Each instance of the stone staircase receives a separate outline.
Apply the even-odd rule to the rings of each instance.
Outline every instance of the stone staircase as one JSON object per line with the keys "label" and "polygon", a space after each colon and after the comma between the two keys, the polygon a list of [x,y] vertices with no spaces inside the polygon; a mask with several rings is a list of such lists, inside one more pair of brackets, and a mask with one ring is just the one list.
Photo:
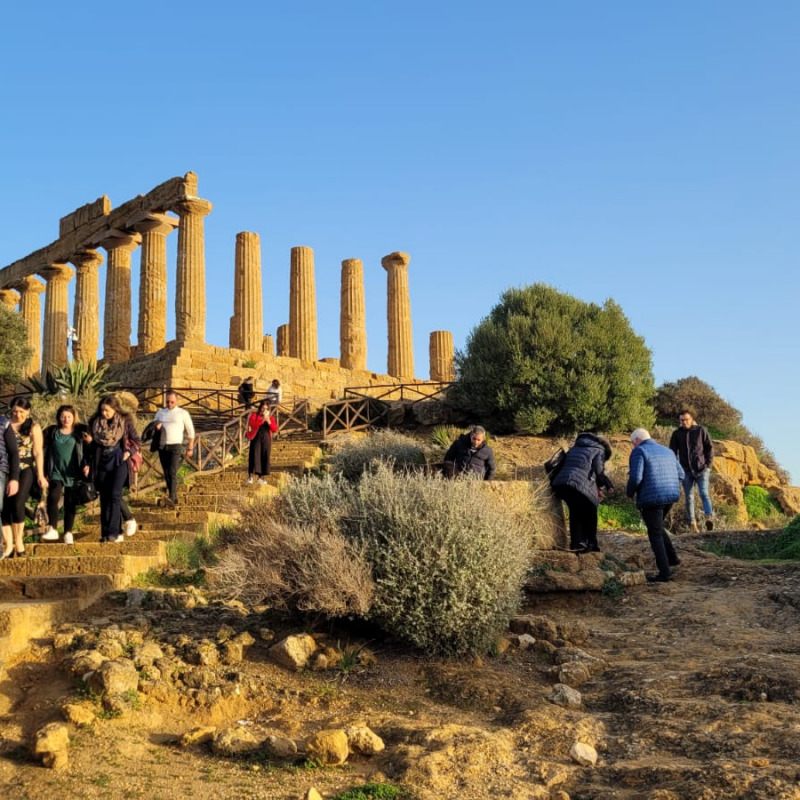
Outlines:
{"label": "stone staircase", "polygon": [[117,544],[100,543],[99,506],[87,510],[81,518],[74,545],[55,543],[27,544],[27,558],[0,560],[0,670],[8,657],[25,649],[31,640],[45,635],[51,628],[72,617],[110,591],[128,588],[136,576],[167,564],[167,544],[174,539],[190,541],[200,534],[207,533],[211,525],[228,521],[245,504],[258,497],[273,494],[285,475],[302,475],[320,460],[320,434],[306,433],[280,438],[272,444],[272,471],[265,485],[247,484],[246,463],[216,474],[192,476],[179,490],[179,502],[176,508],[162,506],[163,498],[154,495],[128,498],[138,524],[136,535]]}

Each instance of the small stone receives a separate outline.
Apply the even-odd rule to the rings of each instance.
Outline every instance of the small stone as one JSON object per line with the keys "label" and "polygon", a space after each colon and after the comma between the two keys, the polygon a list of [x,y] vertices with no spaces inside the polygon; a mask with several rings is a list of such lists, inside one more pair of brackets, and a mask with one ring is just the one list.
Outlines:
{"label": "small stone", "polygon": [[385,745],[382,739],[366,726],[353,726],[346,729],[347,740],[350,750],[366,755],[373,755],[384,750]]}
{"label": "small stone", "polygon": [[139,675],[133,662],[128,659],[117,659],[104,661],[99,669],[90,676],[87,682],[92,690],[99,695],[123,695],[127,692],[136,691],[138,687]]}
{"label": "small stone", "polygon": [[279,665],[298,671],[302,670],[306,665],[310,657],[317,649],[317,642],[309,634],[302,634],[287,637],[269,649],[269,654]]}
{"label": "small stone", "polygon": [[91,726],[96,720],[96,714],[89,708],[79,704],[65,704],[62,708],[62,712],[66,720],[71,723],[79,726],[86,727]]}
{"label": "small stone", "polygon": [[260,741],[249,731],[240,727],[228,728],[218,732],[213,736],[212,747],[213,752],[218,755],[228,756],[244,754],[254,752],[260,748]]}
{"label": "small stone", "polygon": [[319,792],[313,787],[310,787],[303,796],[303,800],[323,800],[323,799]]}
{"label": "small stone", "polygon": [[531,635],[526,633],[522,633],[517,636],[517,641],[519,649],[526,650],[533,647],[537,640]]}
{"label": "small stone", "polygon": [[328,729],[320,731],[311,738],[306,747],[307,754],[319,760],[323,765],[332,766],[337,766],[345,763],[349,755],[348,737],[343,729]]}
{"label": "small stone", "polygon": [[264,741],[263,745],[269,754],[277,758],[293,758],[297,753],[297,744],[290,738],[278,735],[270,735]]}
{"label": "small stone", "polygon": [[184,733],[180,738],[178,742],[181,747],[186,747],[199,744],[203,744],[212,741],[217,729],[215,726],[198,726]]}
{"label": "small stone", "polygon": [[33,749],[34,754],[41,756],[43,765],[49,768],[59,769],[65,767],[68,762],[67,750],[69,743],[69,735],[67,726],[62,723],[50,723],[39,730],[35,735]]}
{"label": "small stone", "polygon": [[593,766],[597,763],[598,754],[594,747],[588,744],[580,742],[576,742],[571,746],[569,753],[570,757],[577,763],[582,766]]}
{"label": "small stone", "polygon": [[582,701],[582,696],[580,692],[565,684],[559,683],[554,685],[553,692],[549,695],[548,699],[556,705],[569,708],[580,708]]}
{"label": "small stone", "polygon": [[580,686],[588,681],[591,677],[590,670],[585,664],[578,662],[568,662],[560,666],[558,673],[558,682],[574,687]]}

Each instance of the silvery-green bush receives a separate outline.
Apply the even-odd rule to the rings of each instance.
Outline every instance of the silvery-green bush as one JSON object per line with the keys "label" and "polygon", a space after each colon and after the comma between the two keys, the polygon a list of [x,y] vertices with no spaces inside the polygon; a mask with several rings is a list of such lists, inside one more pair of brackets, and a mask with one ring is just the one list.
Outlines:
{"label": "silvery-green bush", "polygon": [[411,437],[392,431],[382,431],[360,439],[347,439],[336,445],[329,461],[330,471],[335,475],[340,475],[351,481],[358,480],[364,472],[374,470],[379,463],[392,463],[397,470],[404,470],[411,467],[423,466],[426,462],[426,447]]}

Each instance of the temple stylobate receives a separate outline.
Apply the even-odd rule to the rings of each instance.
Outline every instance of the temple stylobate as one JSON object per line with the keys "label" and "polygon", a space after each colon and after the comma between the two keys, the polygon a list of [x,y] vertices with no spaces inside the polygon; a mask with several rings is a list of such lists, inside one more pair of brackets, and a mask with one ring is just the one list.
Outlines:
{"label": "temple stylobate", "polygon": [[[420,381],[415,378],[407,254],[395,250],[381,261],[387,273],[388,365],[384,375],[368,372],[364,268],[359,258],[341,260],[339,358],[318,357],[315,251],[303,245],[290,249],[288,323],[272,325],[275,336],[264,332],[264,299],[271,311],[275,304],[274,294],[262,294],[262,270],[259,234],[245,231],[237,234],[231,273],[234,297],[227,349],[205,343],[207,305],[205,263],[204,219],[212,210],[212,203],[198,196],[197,174],[191,172],[171,179],[114,209],[105,195],[61,218],[57,240],[0,269],[0,301],[23,318],[32,355],[26,370],[28,376],[67,364],[69,339],[72,343],[72,358],[89,364],[102,359],[114,376],[129,385],[237,386],[245,368],[256,372],[248,378],[289,377],[297,391],[326,400],[347,386]],[[430,346],[431,380],[446,380],[452,376],[452,336],[446,331],[433,332]],[[175,340],[168,341],[168,238],[177,229],[177,253],[173,291]],[[133,270],[138,268],[138,321],[132,317]],[[73,320],[69,321],[69,288],[74,289]],[[104,294],[100,290],[101,269],[105,269]]]}

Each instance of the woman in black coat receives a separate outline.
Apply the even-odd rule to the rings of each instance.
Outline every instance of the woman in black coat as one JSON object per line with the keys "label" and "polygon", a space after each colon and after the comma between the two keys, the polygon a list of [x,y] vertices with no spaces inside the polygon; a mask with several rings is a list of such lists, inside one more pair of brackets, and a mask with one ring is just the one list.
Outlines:
{"label": "woman in black coat", "polygon": [[578,436],[574,444],[567,453],[562,466],[552,483],[556,496],[567,504],[569,512],[570,538],[570,548],[578,553],[600,551],[597,539],[597,508],[603,492],[613,492],[613,484],[604,471],[605,463],[611,456],[611,446],[606,439],[592,432],[582,432]]}

